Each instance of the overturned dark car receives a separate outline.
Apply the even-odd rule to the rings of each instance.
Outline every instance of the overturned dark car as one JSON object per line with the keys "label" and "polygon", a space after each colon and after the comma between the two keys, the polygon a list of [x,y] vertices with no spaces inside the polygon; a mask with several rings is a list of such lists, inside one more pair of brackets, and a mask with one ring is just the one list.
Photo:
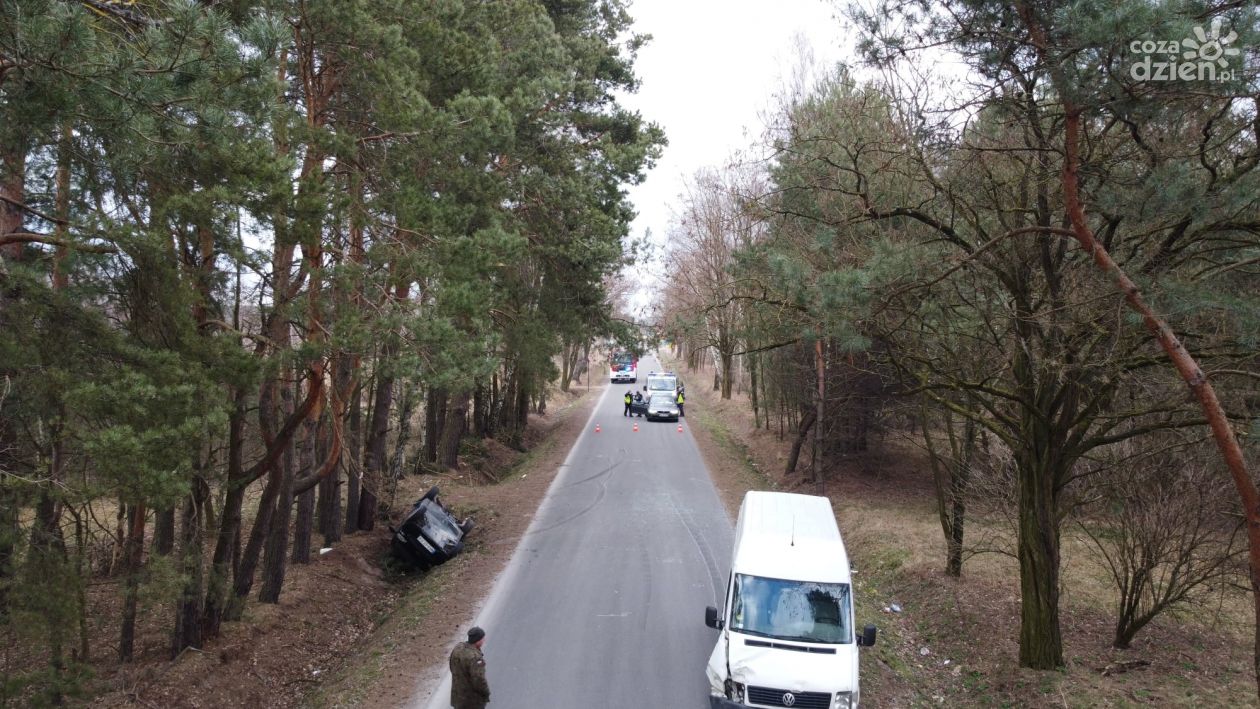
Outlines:
{"label": "overturned dark car", "polygon": [[417,501],[398,528],[390,527],[392,533],[391,548],[396,556],[422,569],[427,569],[441,564],[462,552],[464,538],[473,529],[473,520],[469,517],[459,522],[438,497],[439,489],[435,486]]}

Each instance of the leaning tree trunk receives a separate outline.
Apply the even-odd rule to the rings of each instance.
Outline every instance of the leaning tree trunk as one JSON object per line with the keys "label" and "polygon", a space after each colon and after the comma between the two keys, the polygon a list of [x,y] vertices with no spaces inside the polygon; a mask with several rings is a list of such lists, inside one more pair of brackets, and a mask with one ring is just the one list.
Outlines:
{"label": "leaning tree trunk", "polygon": [[809,433],[816,420],[816,411],[810,409],[801,420],[796,439],[793,443],[785,469],[785,475],[790,475],[795,472],[799,459],[800,453],[806,440],[808,440]]}

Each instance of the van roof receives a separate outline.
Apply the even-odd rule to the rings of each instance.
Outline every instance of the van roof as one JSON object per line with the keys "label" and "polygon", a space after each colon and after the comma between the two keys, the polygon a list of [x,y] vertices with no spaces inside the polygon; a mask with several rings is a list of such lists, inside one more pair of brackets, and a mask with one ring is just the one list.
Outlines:
{"label": "van roof", "polygon": [[732,565],[733,572],[766,577],[832,583],[847,583],[851,581],[848,557],[829,501],[826,497],[777,492],[751,491],[746,494],[741,507],[735,533],[735,549]]}

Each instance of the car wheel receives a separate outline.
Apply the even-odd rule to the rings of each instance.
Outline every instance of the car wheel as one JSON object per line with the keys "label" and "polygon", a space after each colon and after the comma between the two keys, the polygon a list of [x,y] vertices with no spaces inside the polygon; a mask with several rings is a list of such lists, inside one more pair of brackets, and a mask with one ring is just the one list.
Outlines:
{"label": "car wheel", "polygon": [[438,496],[439,492],[439,486],[434,486],[429,489],[421,499],[422,500],[436,500]]}
{"label": "car wheel", "polygon": [[471,532],[475,525],[475,523],[472,517],[467,517],[458,525],[465,536]]}

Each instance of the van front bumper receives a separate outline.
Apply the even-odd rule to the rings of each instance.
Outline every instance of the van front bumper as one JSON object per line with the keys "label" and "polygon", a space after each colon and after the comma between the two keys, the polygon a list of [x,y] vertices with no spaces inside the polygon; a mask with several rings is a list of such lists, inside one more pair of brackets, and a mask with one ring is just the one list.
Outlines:
{"label": "van front bumper", "polygon": [[709,709],[746,709],[746,705],[736,703],[723,697],[715,696],[709,696]]}

